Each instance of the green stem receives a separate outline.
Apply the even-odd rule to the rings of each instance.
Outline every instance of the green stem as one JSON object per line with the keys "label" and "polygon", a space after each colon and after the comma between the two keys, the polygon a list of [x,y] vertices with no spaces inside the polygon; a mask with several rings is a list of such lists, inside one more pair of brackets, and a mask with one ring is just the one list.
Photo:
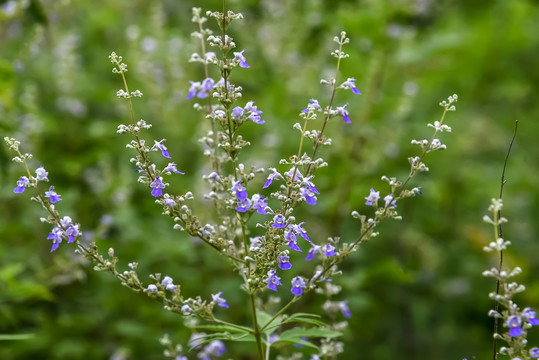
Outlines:
{"label": "green stem", "polygon": [[262,336],[262,329],[259,328],[257,317],[257,313],[254,294],[250,294],[251,309],[251,311],[254,330],[253,336],[254,335],[256,340],[259,358],[261,360],[265,360],[264,355],[261,334]]}

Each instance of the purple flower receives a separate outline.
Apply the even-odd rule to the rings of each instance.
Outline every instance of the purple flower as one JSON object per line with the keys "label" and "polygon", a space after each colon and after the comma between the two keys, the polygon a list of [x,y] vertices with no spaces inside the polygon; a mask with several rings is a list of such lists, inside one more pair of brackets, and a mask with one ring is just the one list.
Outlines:
{"label": "purple flower", "polygon": [[176,285],[173,284],[173,280],[171,277],[167,276],[165,276],[161,284],[163,286],[165,286],[165,289],[171,291],[175,291],[176,289]]}
{"label": "purple flower", "polygon": [[393,196],[394,195],[390,194],[385,197],[384,198],[385,203],[385,207],[388,207],[390,205],[394,207],[396,207],[396,200],[393,200]]}
{"label": "purple flower", "polygon": [[320,253],[321,247],[317,245],[314,245],[309,251],[305,260],[308,261],[312,261],[310,260],[314,259],[314,258],[317,253]]}
{"label": "purple flower", "polygon": [[349,318],[352,316],[348,306],[347,301],[342,301],[340,302],[339,303],[339,308],[344,316],[347,318]]}
{"label": "purple flower", "polygon": [[267,203],[267,199],[265,198],[259,194],[254,194],[251,199],[253,208],[254,209],[260,214],[267,214],[267,212],[265,209],[268,204]]}
{"label": "purple flower", "polygon": [[510,337],[515,337],[520,336],[523,332],[521,328],[521,324],[522,322],[520,317],[515,315],[511,315],[507,320],[507,322],[506,326],[510,328],[509,333]]}
{"label": "purple flower", "polygon": [[160,176],[159,176],[155,178],[155,180],[150,183],[150,187],[152,188],[151,195],[155,197],[158,197],[162,195],[162,190],[160,189],[164,189],[166,185],[162,182],[163,178]]}
{"label": "purple flower", "polygon": [[29,184],[29,179],[25,176],[20,176],[17,182],[17,187],[14,188],[13,192],[19,194],[24,192],[26,188]]}
{"label": "purple flower", "polygon": [[203,80],[202,85],[203,89],[208,91],[212,89],[214,86],[214,80],[211,78],[207,78]]}
{"label": "purple flower", "polygon": [[242,199],[238,200],[237,205],[235,208],[236,210],[240,212],[244,212],[248,211],[251,206],[251,202],[247,197],[246,199]]}
{"label": "purple flower", "polygon": [[301,223],[297,225],[293,225],[293,227],[294,231],[304,238],[306,240],[311,243],[312,243],[305,230],[302,226],[306,223],[305,222],[301,222]]}
{"label": "purple flower", "polygon": [[[293,166],[289,171],[284,173],[286,175],[288,179],[291,179],[294,174],[294,178],[293,180],[296,181],[303,177],[299,170],[297,170],[296,166]],[[294,173],[294,171],[295,172],[295,176]]]}
{"label": "purple flower", "polygon": [[278,178],[283,179],[282,175],[278,172],[277,172],[275,168],[269,168],[267,169],[273,172],[268,176],[268,177],[263,187],[263,188],[267,188],[272,182],[273,180],[278,179]]}
{"label": "purple flower", "polygon": [[379,192],[377,192],[372,188],[371,187],[369,196],[364,198],[367,200],[365,204],[369,206],[377,206],[377,203],[380,197]]}
{"label": "purple flower", "polygon": [[318,101],[315,99],[311,99],[307,107],[301,111],[304,113],[308,113],[310,108],[311,109],[321,111],[321,108]]}
{"label": "purple flower", "polygon": [[289,260],[289,256],[285,255],[281,255],[277,257],[279,258],[278,259],[279,265],[278,263],[279,268],[283,270],[287,270],[291,268],[292,266],[292,265]]}
{"label": "purple flower", "polygon": [[223,356],[226,351],[226,348],[222,342],[222,341],[218,340],[214,340],[209,343],[210,344],[205,345],[203,349],[197,356],[202,360],[211,360],[212,356],[219,357]]}
{"label": "purple flower", "polygon": [[232,113],[232,117],[237,121],[239,121],[243,115],[243,108],[239,106],[237,106],[233,108]]}
{"label": "purple flower", "polygon": [[50,233],[47,238],[49,240],[53,240],[53,244],[51,250],[51,252],[55,251],[59,246],[59,245],[62,241],[63,234],[63,230],[59,227],[55,226]]}
{"label": "purple flower", "polygon": [[42,181],[44,180],[48,182],[50,180],[46,177],[48,176],[48,172],[45,170],[43,166],[41,166],[35,170],[36,176],[38,181]]}
{"label": "purple flower", "polygon": [[239,52],[234,52],[234,61],[238,62],[241,68],[250,68],[250,65],[246,63],[246,60],[243,54],[245,50],[243,50]]}
{"label": "purple flower", "polygon": [[351,89],[354,94],[361,94],[361,93],[357,88],[355,84],[356,79],[352,78],[349,78],[339,86],[345,89]]}
{"label": "purple flower", "polygon": [[537,347],[533,347],[535,348],[530,349],[529,353],[531,357],[535,359],[539,358],[539,348]]}
{"label": "purple flower", "polygon": [[57,194],[54,190],[54,186],[50,186],[49,191],[45,192],[45,197],[50,198],[50,202],[54,204],[55,203],[61,200],[61,195]]}
{"label": "purple flower", "polygon": [[60,223],[63,229],[65,229],[65,234],[68,238],[68,243],[71,243],[75,241],[75,236],[76,238],[79,234],[79,224],[73,225],[72,220],[69,216],[64,216],[60,221]]}
{"label": "purple flower", "polygon": [[229,306],[223,298],[221,298],[221,296],[222,292],[218,292],[217,294],[212,294],[212,303],[216,303],[218,306],[222,307],[229,308]]}
{"label": "purple flower", "polygon": [[272,227],[277,228],[284,228],[286,219],[282,214],[278,214],[274,216],[273,221]]}
{"label": "purple flower", "polygon": [[277,285],[282,285],[281,280],[280,282],[280,277],[277,276],[277,274],[276,270],[272,269],[273,270],[269,270],[267,274],[268,276],[265,280],[265,281],[268,285],[268,289],[275,291],[277,291]]}
{"label": "purple flower", "polygon": [[168,174],[173,173],[171,172],[178,173],[183,175],[186,173],[178,171],[176,164],[173,162],[171,163],[169,163],[163,170],[164,173]]}
{"label": "purple flower", "polygon": [[158,292],[158,289],[156,285],[154,284],[149,284],[146,290],[147,292],[151,292],[156,293]]}
{"label": "purple flower", "polygon": [[536,313],[532,308],[528,307],[526,307],[523,311],[522,316],[532,325],[539,325],[539,319],[536,318]]}
{"label": "purple flower", "polygon": [[171,157],[167,150],[166,146],[162,144],[167,139],[163,139],[158,142],[154,140],[154,148],[161,150],[163,156],[167,158],[171,158]]}
{"label": "purple flower", "polygon": [[313,178],[313,176],[308,176],[310,177],[304,178],[302,180],[302,184],[307,188],[314,193],[319,194],[320,194],[318,190],[316,188],[313,182],[312,182],[309,180]]}
{"label": "purple flower", "polygon": [[341,107],[336,107],[336,114],[342,116],[345,123],[351,123],[348,112],[344,109],[349,105],[347,104],[346,104]]}
{"label": "purple flower", "polygon": [[184,315],[187,314],[191,313],[193,311],[191,307],[188,305],[186,304],[181,307],[181,310]]}
{"label": "purple flower", "polygon": [[187,100],[189,100],[193,98],[198,93],[201,86],[200,82],[196,82],[190,81],[191,85],[189,90]]}
{"label": "purple flower", "polygon": [[167,198],[163,199],[163,205],[170,208],[173,208],[176,204],[174,200],[170,198]]}
{"label": "purple flower", "polygon": [[312,205],[316,205],[317,201],[316,197],[315,197],[313,192],[309,189],[307,188],[303,188],[302,192],[302,196],[307,204]]}
{"label": "purple flower", "polygon": [[252,121],[258,124],[264,124],[266,120],[262,120],[260,116],[263,112],[257,109],[257,106],[255,106],[253,101],[249,101],[246,105],[244,109],[246,112],[250,112],[250,113],[247,118],[247,119]]}
{"label": "purple flower", "polygon": [[303,291],[303,287],[304,289],[306,285],[302,277],[301,276],[297,276],[293,278],[291,282],[292,284],[291,292],[296,296],[298,296],[302,295]]}
{"label": "purple flower", "polygon": [[241,180],[237,180],[233,185],[231,189],[235,194],[238,200],[246,200],[248,197],[248,195],[245,189],[246,188],[241,185]]}
{"label": "purple flower", "polygon": [[284,233],[284,238],[288,243],[288,247],[293,250],[300,252],[302,252],[301,248],[297,245],[297,237],[290,225],[287,228]]}
{"label": "purple flower", "polygon": [[322,247],[322,251],[326,252],[325,253],[325,256],[328,257],[338,254],[334,251],[335,249],[335,247],[329,243],[328,243]]}

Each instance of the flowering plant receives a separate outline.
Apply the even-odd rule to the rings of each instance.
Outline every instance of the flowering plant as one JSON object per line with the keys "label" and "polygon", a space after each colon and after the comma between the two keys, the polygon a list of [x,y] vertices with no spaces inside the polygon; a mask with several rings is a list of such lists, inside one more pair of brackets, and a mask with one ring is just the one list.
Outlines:
{"label": "flowering plant", "polygon": [[[240,155],[250,143],[239,130],[249,126],[264,126],[272,120],[262,118],[263,113],[252,100],[243,101],[242,87],[232,82],[235,71],[253,71],[257,67],[249,58],[249,50],[237,51],[235,42],[228,34],[229,25],[243,16],[232,11],[208,12],[206,16],[216,19],[220,32],[217,36],[205,26],[207,20],[198,9],[193,9],[193,21],[199,26],[194,36],[200,43],[200,53],[192,54],[191,61],[202,64],[205,76],[190,82],[187,99],[201,101],[193,106],[207,119],[209,131],[200,139],[212,169],[203,176],[208,190],[201,196],[189,191],[176,193],[167,189],[177,176],[190,171],[182,166],[182,158],[168,152],[165,139],[148,140],[149,123],[136,117],[132,101],[143,96],[141,90],[129,90],[126,74],[128,69],[121,56],[113,52],[110,56],[114,73],[121,77],[123,87],[115,94],[127,103],[130,118],[128,123],[117,126],[117,133],[131,136],[127,146],[134,154],[131,160],[138,175],[138,181],[148,188],[147,196],[154,198],[159,210],[172,220],[174,228],[198,239],[226,259],[241,280],[250,319],[250,324],[226,322],[220,312],[229,307],[226,293],[218,289],[208,298],[183,292],[181,286],[173,280],[173,275],[151,274],[148,280],[137,272],[138,262],[130,262],[127,270],[117,270],[119,259],[111,247],[105,256],[99,252],[97,243],[86,244],[82,238],[82,226],[67,215],[63,215],[55,208],[62,199],[53,186],[43,189],[40,183],[49,182],[48,173],[42,165],[32,172],[28,160],[33,156],[20,152],[20,142],[11,138],[4,139],[17,156],[13,159],[24,165],[26,173],[16,181],[15,193],[22,194],[28,187],[35,191],[33,199],[40,203],[49,214],[41,220],[52,225],[48,238],[51,242],[51,251],[56,251],[62,242],[73,243],[77,251],[92,261],[96,270],[109,272],[128,288],[162,302],[165,308],[188,319],[187,325],[194,331],[188,346],[196,351],[199,358],[208,359],[226,356],[225,342],[252,342],[259,359],[269,359],[272,352],[284,351],[289,344],[308,348],[311,359],[334,358],[342,351],[342,343],[337,340],[347,324],[337,317],[351,318],[352,314],[345,299],[335,299],[341,289],[333,282],[341,274],[340,263],[357,250],[361,244],[377,235],[376,228],[384,219],[401,219],[396,206],[401,200],[421,194],[421,187],[408,185],[418,173],[429,171],[423,160],[428,153],[447,148],[438,138],[439,133],[452,131],[444,121],[447,112],[455,110],[456,94],[440,104],[444,110],[441,119],[427,125],[435,130],[431,138],[411,141],[420,148],[419,155],[408,158],[410,172],[404,179],[382,176],[388,187],[383,193],[372,188],[365,198],[365,205],[372,208],[374,215],[364,215],[355,210],[351,215],[359,221],[357,237],[345,243],[337,236],[326,239],[318,238],[310,232],[308,222],[298,218],[296,210],[304,205],[315,206],[322,195],[317,187],[317,169],[328,165],[320,155],[322,146],[332,144],[326,130],[332,119],[342,119],[345,127],[353,123],[348,103],[338,103],[340,91],[349,91],[355,95],[362,95],[353,77],[340,78],[340,63],[348,57],[343,48],[349,41],[344,31],[334,38],[337,48],[331,53],[336,59],[335,75],[320,81],[329,89],[326,101],[311,99],[307,105],[298,107],[299,122],[292,127],[299,132],[297,153],[263,168],[240,163]],[[333,321],[329,325],[317,314],[288,311],[311,292],[327,297],[323,309]],[[211,201],[215,210],[215,219],[204,219],[198,214],[191,201],[203,198]],[[162,341],[168,357],[185,360],[189,354],[180,346],[175,346],[167,336]],[[507,322],[513,334],[524,329],[521,319],[535,319],[532,309],[527,309],[526,314]],[[303,253],[305,261],[314,261],[307,272],[296,273],[299,253]],[[289,282],[281,281],[285,276],[292,277]]]}

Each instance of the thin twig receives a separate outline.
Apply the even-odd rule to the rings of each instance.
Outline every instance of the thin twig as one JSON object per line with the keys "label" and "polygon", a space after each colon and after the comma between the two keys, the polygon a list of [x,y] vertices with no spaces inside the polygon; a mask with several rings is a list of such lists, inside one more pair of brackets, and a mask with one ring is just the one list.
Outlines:
{"label": "thin twig", "polygon": [[[501,201],[503,194],[504,186],[506,182],[505,178],[505,174],[508,161],[511,150],[517,133],[518,127],[518,120],[515,120],[515,126],[513,136],[511,140],[506,154],[503,168],[501,178],[499,198]],[[497,338],[493,336],[493,360],[497,360]],[[501,270],[503,263],[503,252],[504,251],[500,250],[500,254],[499,265],[498,269]],[[498,228],[499,237],[503,239],[503,233],[502,224],[500,221]],[[498,330],[498,319],[494,317],[494,334],[497,334]],[[499,295],[500,283],[499,278],[496,283],[496,295]],[[497,313],[500,305],[496,300],[494,309]],[[501,219],[501,209],[498,212],[498,219]]]}

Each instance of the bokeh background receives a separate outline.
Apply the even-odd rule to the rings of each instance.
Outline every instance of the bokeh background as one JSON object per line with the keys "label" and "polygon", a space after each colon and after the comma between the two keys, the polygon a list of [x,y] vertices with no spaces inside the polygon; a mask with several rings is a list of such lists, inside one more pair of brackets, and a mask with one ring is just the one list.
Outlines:
{"label": "bokeh background", "polygon": [[[432,171],[413,180],[423,188],[423,195],[398,204],[404,220],[383,223],[378,236],[342,265],[346,275],[334,280],[344,288],[338,299],[348,299],[353,316],[343,339],[346,351],[342,359],[483,359],[491,356],[492,321],[486,314],[493,304],[486,295],[495,285],[480,274],[496,262],[481,249],[493,236],[491,227],[481,221],[491,199],[499,193],[501,168],[516,119],[520,127],[507,170],[504,215],[510,220],[503,232],[514,243],[505,257],[507,266],[520,265],[525,271],[518,278],[528,289],[516,298],[521,305],[539,308],[538,180],[539,90],[539,7],[537,1],[393,0],[263,0],[228,0],[229,7],[245,16],[230,29],[240,49],[245,49],[251,69],[234,71],[233,80],[244,87],[244,100],[253,99],[263,112],[266,125],[245,125],[243,134],[253,145],[239,158],[246,164],[269,166],[297,151],[298,135],[290,129],[311,97],[327,104],[329,92],[318,84],[334,70],[332,37],[345,29],[351,39],[340,77],[355,77],[362,96],[339,92],[338,103],[349,102],[350,126],[335,118],[327,130],[335,145],[320,152],[330,165],[320,170],[315,181],[321,193],[318,205],[299,212],[317,243],[336,235],[349,242],[358,234],[358,226],[349,215],[353,209],[369,214],[363,200],[371,187],[387,192],[380,175],[404,177],[408,171],[407,157],[416,155],[410,140],[428,137],[432,132],[425,125],[440,118],[439,101],[458,93],[457,111],[446,117],[454,132],[442,136],[449,150],[432,154],[425,160]],[[154,124],[150,135],[156,139],[167,138],[168,149],[186,176],[173,178],[172,190],[202,192],[200,175],[209,171],[198,140],[208,126],[186,98],[190,80],[202,80],[202,68],[187,61],[197,45],[192,38],[191,7],[219,10],[221,1],[133,0],[98,1],[29,0],[0,2],[0,134],[21,139],[23,152],[35,153],[34,167],[45,165],[52,183],[63,198],[57,209],[81,222],[86,235],[94,236],[103,252],[114,246],[122,267],[138,260],[140,274],[159,272],[173,276],[187,294],[205,296],[222,290],[232,307],[220,315],[231,321],[249,321],[243,311],[246,300],[225,260],[173,228],[169,219],[161,215],[148,190],[139,185],[125,145],[129,137],[116,134],[117,125],[128,120],[126,105],[114,96],[121,84],[107,57],[114,50],[128,62],[130,89],[140,89],[146,96],[136,102],[136,115]],[[49,226],[38,221],[45,212],[25,194],[15,195],[12,191],[22,170],[3,145],[0,149],[0,334],[34,334],[30,340],[0,341],[0,359],[163,359],[159,338],[166,332],[176,342],[185,344],[190,334],[182,320],[146,297],[132,293],[107,274],[96,272],[67,245],[50,255]],[[321,312],[321,299],[308,296],[299,311]],[[225,355],[232,359],[251,359],[237,354],[246,349],[232,346]],[[539,345],[538,330],[530,331],[530,344]],[[198,207],[203,217],[211,213],[203,202]]]}

